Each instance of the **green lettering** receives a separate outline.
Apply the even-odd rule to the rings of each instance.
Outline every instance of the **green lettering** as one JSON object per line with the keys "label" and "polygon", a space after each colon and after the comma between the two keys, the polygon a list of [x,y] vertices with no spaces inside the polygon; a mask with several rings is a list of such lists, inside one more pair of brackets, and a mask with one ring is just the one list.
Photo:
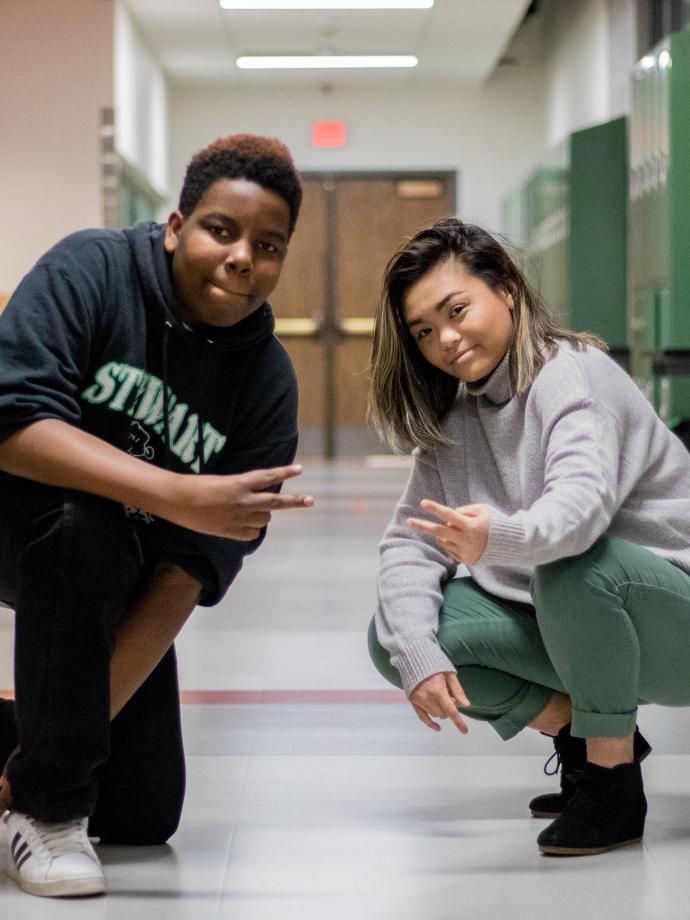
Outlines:
{"label": "green lettering", "polygon": [[[227,437],[222,435],[208,423],[204,423],[204,428],[203,432],[204,440],[204,459],[206,463],[213,454],[221,451],[227,441]],[[200,466],[198,456],[190,466],[196,473],[200,473]]]}
{"label": "green lettering", "polygon": [[[183,421],[190,408],[184,403],[175,403],[175,397],[170,393],[170,400],[174,408],[169,407],[167,428],[169,432],[170,442],[172,444]],[[165,420],[161,415],[161,419],[154,425],[154,429],[160,436],[165,429]]]}
{"label": "green lettering", "polygon": [[190,464],[194,458],[196,453],[198,438],[197,430],[198,424],[198,414],[192,413],[188,418],[185,430],[173,447],[173,451],[180,459],[184,464]]}
{"label": "green lettering", "polygon": [[129,396],[134,386],[142,380],[143,373],[140,369],[132,367],[123,363],[118,374],[118,378],[121,382],[119,391],[112,401],[110,402],[109,407],[117,411],[122,411]]}
{"label": "green lettering", "polygon": [[111,396],[115,389],[116,383],[115,379],[119,373],[121,366],[118,362],[109,362],[99,369],[95,374],[95,382],[83,391],[82,396],[86,401],[96,405],[106,402]]}

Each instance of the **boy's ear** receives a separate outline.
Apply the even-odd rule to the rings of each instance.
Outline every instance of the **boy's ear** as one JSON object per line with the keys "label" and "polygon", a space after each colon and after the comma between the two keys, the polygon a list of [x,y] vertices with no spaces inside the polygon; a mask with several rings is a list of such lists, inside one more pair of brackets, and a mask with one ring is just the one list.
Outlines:
{"label": "boy's ear", "polygon": [[164,240],[164,248],[167,253],[172,254],[176,249],[179,242],[179,233],[184,222],[184,218],[182,214],[179,210],[174,210],[169,217],[166,226]]}

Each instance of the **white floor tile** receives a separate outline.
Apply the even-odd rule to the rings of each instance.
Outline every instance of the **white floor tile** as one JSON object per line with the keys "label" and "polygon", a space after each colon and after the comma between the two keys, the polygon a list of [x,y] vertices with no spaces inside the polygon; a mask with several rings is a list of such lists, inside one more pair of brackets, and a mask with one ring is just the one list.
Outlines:
{"label": "white floor tile", "polygon": [[[256,633],[235,632],[230,630],[220,631],[197,631],[192,628],[186,628],[176,642],[180,680],[180,686],[185,689],[262,689],[265,683],[264,679],[268,658],[268,650],[264,638]],[[197,611],[196,616],[204,612]]]}
{"label": "white floor tile", "polygon": [[266,686],[273,689],[378,689],[390,687],[373,667],[367,649],[365,628],[360,633],[312,631],[296,633],[283,633],[271,632],[266,638],[268,649],[268,657],[265,674]]}

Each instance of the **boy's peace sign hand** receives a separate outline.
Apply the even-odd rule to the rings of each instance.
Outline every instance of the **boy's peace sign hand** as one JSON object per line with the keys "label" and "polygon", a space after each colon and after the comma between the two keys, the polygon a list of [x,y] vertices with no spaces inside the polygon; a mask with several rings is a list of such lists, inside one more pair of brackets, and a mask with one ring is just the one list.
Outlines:
{"label": "boy's peace sign hand", "polygon": [[48,485],[88,492],[122,504],[129,508],[146,512],[197,532],[244,541],[257,539],[275,510],[311,507],[315,503],[310,495],[279,494],[269,490],[303,472],[300,463],[233,474],[196,474],[172,472],[133,456],[93,435],[59,419],[42,419],[22,429],[0,443],[0,470]]}
{"label": "boy's peace sign hand", "polygon": [[441,672],[429,676],[417,685],[410,695],[409,699],[417,715],[424,724],[438,732],[441,728],[431,717],[442,719],[449,718],[462,734],[468,733],[467,725],[457,710],[457,706],[469,706],[470,704],[454,672]]}
{"label": "boy's peace sign hand", "polygon": [[441,519],[445,523],[439,524],[416,518],[407,518],[407,524],[415,530],[430,535],[451,558],[460,563],[470,565],[474,564],[479,560],[487,545],[490,521],[488,505],[480,504],[463,506],[453,509],[426,498],[419,504],[422,509]]}
{"label": "boy's peace sign hand", "polygon": [[268,489],[300,474],[303,467],[296,465],[251,471],[233,475],[177,475],[176,482],[177,488],[169,492],[163,509],[157,509],[160,516],[195,531],[243,541],[255,540],[270,520],[272,511],[296,508],[308,508],[314,504],[313,497],[306,495],[279,494]]}

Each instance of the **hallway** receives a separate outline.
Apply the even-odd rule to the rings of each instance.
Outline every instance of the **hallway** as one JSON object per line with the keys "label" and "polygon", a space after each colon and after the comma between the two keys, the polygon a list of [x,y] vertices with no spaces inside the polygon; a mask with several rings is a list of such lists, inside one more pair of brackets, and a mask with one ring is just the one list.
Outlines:
{"label": "hallway", "polygon": [[[447,726],[438,736],[420,724],[401,696],[383,682],[369,662],[364,635],[375,602],[376,544],[406,477],[405,468],[371,468],[344,462],[332,466],[308,465],[301,483],[318,501],[308,513],[276,515],[265,547],[249,560],[234,589],[216,610],[198,609],[181,637],[179,652],[188,771],[188,794],[181,827],[169,846],[138,851],[100,847],[110,889],[106,899],[62,902],[28,898],[3,878],[7,842],[0,837],[0,904],[2,916],[16,920],[67,918],[71,920],[274,920],[354,920],[444,920],[461,916],[481,920],[516,915],[541,920],[599,917],[671,920],[690,917],[690,751],[688,711],[645,709],[640,721],[655,750],[644,766],[650,808],[644,846],[625,848],[597,858],[551,859],[539,855],[534,841],[544,822],[528,818],[527,801],[556,783],[541,774],[550,746],[536,732],[503,745],[484,724],[471,723],[466,739]],[[10,687],[11,613],[0,615],[0,687]]]}

